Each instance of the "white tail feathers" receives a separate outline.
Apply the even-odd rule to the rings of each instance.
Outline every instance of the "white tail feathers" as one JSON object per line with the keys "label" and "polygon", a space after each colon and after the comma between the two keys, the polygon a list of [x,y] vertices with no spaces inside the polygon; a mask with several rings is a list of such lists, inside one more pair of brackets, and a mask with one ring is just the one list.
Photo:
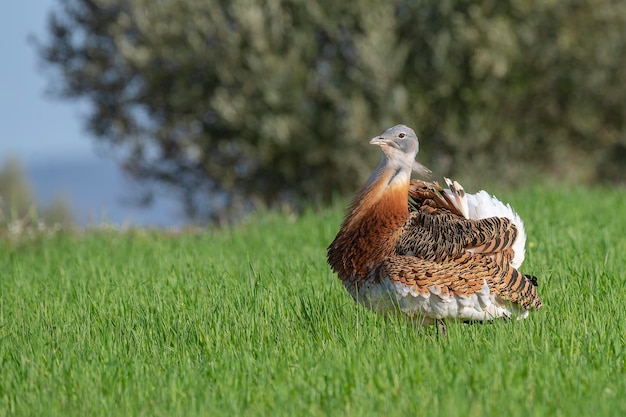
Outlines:
{"label": "white tail feathers", "polygon": [[518,235],[512,247],[514,251],[514,257],[510,265],[517,269],[523,262],[525,255],[525,247],[526,237],[523,222],[519,216],[512,208],[509,204],[505,204],[493,196],[482,190],[475,194],[467,194],[459,183],[444,177],[444,179],[449,188],[443,191],[451,196],[455,206],[466,218],[478,220],[490,217],[502,217],[507,218],[517,227]]}

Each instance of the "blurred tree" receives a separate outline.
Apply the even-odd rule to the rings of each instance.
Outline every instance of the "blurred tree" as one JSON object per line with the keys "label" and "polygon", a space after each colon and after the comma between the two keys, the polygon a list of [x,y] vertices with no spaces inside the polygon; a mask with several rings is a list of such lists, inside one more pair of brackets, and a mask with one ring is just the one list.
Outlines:
{"label": "blurred tree", "polygon": [[27,216],[34,207],[34,200],[30,185],[27,181],[25,173],[19,160],[14,157],[8,157],[0,167],[0,224],[6,223],[12,220]]}
{"label": "blurred tree", "polygon": [[95,137],[121,154],[126,170],[139,180],[165,184],[180,192],[189,216],[199,220],[235,217],[255,204],[271,205],[302,200],[326,201],[336,193],[350,192],[363,181],[377,155],[365,146],[367,138],[398,122],[413,125],[423,141],[421,159],[439,175],[461,175],[479,169],[478,181],[519,181],[545,174],[571,180],[625,180],[626,142],[624,131],[626,76],[626,38],[621,35],[626,22],[626,6],[619,0],[564,1],[520,0],[474,2],[458,0],[317,2],[302,0],[59,0],[60,8],[49,19],[50,41],[39,48],[44,60],[60,70],[61,77],[52,80],[58,94],[71,98],[87,98],[93,107],[86,124]]}
{"label": "blurred tree", "polygon": [[[9,228],[15,228],[18,234],[36,228],[55,225],[64,228],[70,227],[73,220],[73,214],[67,198],[57,195],[48,206],[38,208],[25,172],[19,159],[15,157],[9,157],[0,164],[0,235]],[[42,224],[38,224],[41,219]]]}

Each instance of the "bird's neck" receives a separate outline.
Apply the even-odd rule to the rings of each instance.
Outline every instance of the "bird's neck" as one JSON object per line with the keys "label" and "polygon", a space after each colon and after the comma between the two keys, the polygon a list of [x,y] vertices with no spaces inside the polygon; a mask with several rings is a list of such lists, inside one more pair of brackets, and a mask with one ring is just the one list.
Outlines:
{"label": "bird's neck", "polygon": [[401,216],[408,217],[408,209],[407,200],[411,171],[408,169],[387,164],[383,160],[374,173],[359,192],[349,208],[349,213],[344,224],[357,221],[364,216],[369,218],[368,223],[374,223],[379,227],[385,226],[391,218]]}
{"label": "bird's neck", "polygon": [[328,257],[332,267],[343,280],[355,274],[362,277],[368,274],[368,268],[377,264],[393,253],[397,239],[402,228],[409,216],[407,199],[411,170],[404,168],[397,168],[388,164],[384,160],[353,201],[337,236],[329,248]]}

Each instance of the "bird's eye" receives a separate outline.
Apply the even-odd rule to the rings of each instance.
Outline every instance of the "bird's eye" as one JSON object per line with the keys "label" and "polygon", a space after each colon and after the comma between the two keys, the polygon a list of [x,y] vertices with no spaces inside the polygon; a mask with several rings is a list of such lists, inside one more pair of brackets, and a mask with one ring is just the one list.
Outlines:
{"label": "bird's eye", "polygon": [[400,138],[404,138],[406,136],[405,133],[401,133],[397,136]]}

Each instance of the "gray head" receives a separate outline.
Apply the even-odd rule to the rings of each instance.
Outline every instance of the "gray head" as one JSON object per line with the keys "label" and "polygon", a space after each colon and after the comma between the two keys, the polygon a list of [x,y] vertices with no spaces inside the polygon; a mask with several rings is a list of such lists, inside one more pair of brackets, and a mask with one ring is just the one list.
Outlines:
{"label": "gray head", "polygon": [[388,129],[380,135],[371,139],[370,144],[378,145],[381,149],[388,162],[394,165],[409,167],[413,170],[423,175],[428,175],[431,171],[414,160],[419,150],[419,144],[418,139],[413,129],[401,124],[399,124]]}
{"label": "gray head", "polygon": [[419,149],[418,139],[412,128],[400,124],[388,129],[380,135],[372,139],[369,143],[380,146],[384,154],[390,157],[395,155],[414,159]]}

